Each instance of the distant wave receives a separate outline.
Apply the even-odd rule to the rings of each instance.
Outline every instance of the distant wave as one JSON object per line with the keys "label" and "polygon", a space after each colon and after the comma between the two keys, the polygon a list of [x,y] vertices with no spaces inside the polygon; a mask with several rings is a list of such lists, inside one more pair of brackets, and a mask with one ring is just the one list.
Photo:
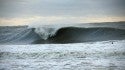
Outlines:
{"label": "distant wave", "polygon": [[43,27],[33,28],[29,28],[26,26],[20,26],[16,27],[0,27],[0,44],[43,44],[47,43],[45,44],[52,43],[78,43],[85,42],[98,41],[115,40],[120,40],[125,39],[125,29],[110,28],[104,27],[85,28],[83,27],[75,27],[71,26],[65,27],[57,27],[59,28],[51,27]]}

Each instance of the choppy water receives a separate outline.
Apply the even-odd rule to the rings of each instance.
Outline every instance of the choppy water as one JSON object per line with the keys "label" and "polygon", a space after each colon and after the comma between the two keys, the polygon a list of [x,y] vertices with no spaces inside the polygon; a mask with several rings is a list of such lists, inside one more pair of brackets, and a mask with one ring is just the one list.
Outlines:
{"label": "choppy water", "polygon": [[0,70],[125,70],[125,41],[123,40],[119,41],[112,41],[94,42],[85,43],[69,44],[53,44],[35,45],[0,45]]}

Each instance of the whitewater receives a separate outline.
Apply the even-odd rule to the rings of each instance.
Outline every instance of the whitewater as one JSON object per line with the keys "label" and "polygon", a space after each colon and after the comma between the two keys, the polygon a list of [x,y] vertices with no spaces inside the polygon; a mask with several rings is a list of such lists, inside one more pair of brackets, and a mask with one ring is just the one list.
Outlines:
{"label": "whitewater", "polygon": [[39,45],[41,44],[35,45],[0,45],[0,70],[124,70],[125,68],[125,40],[119,40],[121,41],[115,40],[110,40],[112,41],[93,42],[84,43],[68,44],[49,44]]}

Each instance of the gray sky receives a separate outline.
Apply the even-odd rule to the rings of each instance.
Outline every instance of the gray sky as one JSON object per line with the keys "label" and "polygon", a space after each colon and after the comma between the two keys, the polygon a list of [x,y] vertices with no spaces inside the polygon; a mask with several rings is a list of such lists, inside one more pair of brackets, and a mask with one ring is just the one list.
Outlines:
{"label": "gray sky", "polygon": [[[74,23],[72,22],[78,23],[87,22],[91,21],[90,22],[98,21],[96,22],[102,22],[106,20],[109,21],[124,21],[125,15],[125,0],[0,0],[0,25],[13,25],[35,23],[35,22],[43,24],[44,23],[48,23],[50,24],[52,22],[63,23],[67,22]],[[16,22],[19,21],[19,23]]]}

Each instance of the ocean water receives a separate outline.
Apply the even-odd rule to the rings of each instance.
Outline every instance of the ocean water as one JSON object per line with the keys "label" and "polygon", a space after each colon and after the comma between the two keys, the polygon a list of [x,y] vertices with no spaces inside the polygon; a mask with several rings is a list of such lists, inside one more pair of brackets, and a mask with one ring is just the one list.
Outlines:
{"label": "ocean water", "polygon": [[34,26],[4,26],[0,26],[0,70],[125,70],[125,22],[108,22],[104,23],[97,23],[73,25],[56,25]]}
{"label": "ocean water", "polygon": [[27,45],[0,45],[0,70],[125,70],[125,40],[110,40],[110,41],[92,42],[83,43],[67,44],[45,44]]}
{"label": "ocean water", "polygon": [[31,44],[58,44],[75,43],[91,42],[100,41],[117,40],[124,40],[125,38],[125,22],[114,22],[110,23],[110,22],[108,23],[97,23],[85,24],[69,25],[47,25],[34,27],[28,26],[10,26],[0,27],[0,44],[9,44],[14,45],[14,44],[18,45]]}

